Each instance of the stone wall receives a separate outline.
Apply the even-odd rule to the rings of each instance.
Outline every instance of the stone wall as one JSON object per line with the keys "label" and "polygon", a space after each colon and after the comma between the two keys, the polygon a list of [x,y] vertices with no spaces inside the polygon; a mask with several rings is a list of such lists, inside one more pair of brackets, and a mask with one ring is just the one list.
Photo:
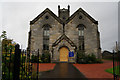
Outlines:
{"label": "stone wall", "polygon": [[67,47],[69,51],[73,51],[75,54],[73,55],[75,55],[73,59],[72,60],[69,58],[68,57],[68,62],[75,62],[76,60],[76,58],[75,47],[72,47],[66,40],[62,40],[57,46],[53,47],[54,48],[54,52],[53,55],[54,53],[53,62],[59,62],[60,59],[59,58],[60,54],[59,49],[62,47],[66,46]]}
{"label": "stone wall", "polygon": [[[94,53],[96,56],[97,57],[99,56],[97,55],[101,52],[99,51],[98,50],[99,46],[100,47],[99,43],[100,44],[98,40],[99,40],[98,37],[99,39],[98,32],[98,25],[93,23],[89,18],[88,20],[88,16],[87,18],[84,14],[80,13],[76,15],[71,21],[66,24],[65,29],[66,32],[65,33],[77,46],[78,48],[78,28],[76,28],[79,24],[83,24],[85,26],[84,31],[84,39],[85,49],[85,53],[88,54]],[[79,16],[82,16],[82,19],[79,19]]]}
{"label": "stone wall", "polygon": [[[55,41],[59,39],[63,34],[63,24],[62,24],[47,12],[48,13],[46,13],[41,17],[33,24],[30,25],[30,27],[31,35],[29,41],[30,39],[29,47],[30,45],[31,54],[32,52],[33,51],[39,49],[40,52],[38,53],[42,54],[43,46],[43,25],[48,24],[51,26],[50,31],[49,44],[49,48],[51,55],[52,61],[55,62],[59,62],[59,48],[64,45],[68,47],[71,52],[72,50],[75,54],[74,58],[72,59],[69,58],[70,63],[71,62],[75,62],[76,60],[76,56],[75,47],[71,46],[66,40],[62,40],[59,44],[53,47],[53,43],[55,43]],[[98,59],[98,57],[100,57],[101,50],[100,47],[100,38],[98,29],[98,25],[94,23],[87,17],[82,13],[80,12],[72,18],[69,22],[65,24],[65,29],[64,27],[65,35],[77,46],[77,50],[79,45],[78,42],[78,30],[77,26],[80,24],[83,24],[85,26],[84,31],[84,41],[85,49],[85,53],[88,54],[94,53]],[[46,16],[48,16],[48,19],[46,19]],[[79,17],[82,16],[82,18]]]}
{"label": "stone wall", "polygon": [[[54,18],[48,13],[45,13],[39,20],[34,23],[35,24],[30,25],[31,35],[31,43],[30,50],[33,51],[37,49],[39,49],[41,55],[43,47],[43,25],[48,24],[51,26],[50,31],[50,35],[49,40],[50,38],[49,43],[49,48],[51,51],[52,47],[52,43],[54,43],[57,39],[58,38],[59,38],[62,33],[62,24],[61,24]],[[47,19],[44,17],[48,16],[50,18]]]}

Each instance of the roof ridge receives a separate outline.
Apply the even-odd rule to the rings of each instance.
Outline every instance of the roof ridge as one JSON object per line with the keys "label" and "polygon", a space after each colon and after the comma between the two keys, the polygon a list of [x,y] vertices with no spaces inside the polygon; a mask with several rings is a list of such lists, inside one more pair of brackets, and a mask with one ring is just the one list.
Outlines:
{"label": "roof ridge", "polygon": [[35,23],[35,22],[47,12],[52,16],[60,23],[62,24],[63,23],[61,19],[54,14],[49,8],[46,8],[45,10],[36,17],[31,21],[30,20],[30,25]]}
{"label": "roof ridge", "polygon": [[72,19],[75,17],[78,12],[81,12],[93,22],[93,23],[98,24],[98,21],[97,21],[93,18],[85,11],[81,8],[80,8],[72,14],[66,21],[66,24]]}
{"label": "roof ridge", "polygon": [[72,42],[74,41],[72,41],[64,34],[62,35],[54,42],[52,46],[53,46],[53,47],[57,45],[64,39],[72,46],[77,48],[75,44]]}
{"label": "roof ridge", "polygon": [[[31,21],[30,20],[30,25],[33,24],[41,17],[47,12],[56,19],[59,23],[63,24],[64,23],[57,15],[56,17],[56,13],[55,15],[49,8],[47,8],[35,18]],[[81,8],[80,8],[72,14],[65,22],[65,24],[66,24],[72,20],[77,14],[79,12],[83,13],[84,15],[90,19],[93,23],[98,24],[98,21],[97,21],[93,18],[85,11]]]}

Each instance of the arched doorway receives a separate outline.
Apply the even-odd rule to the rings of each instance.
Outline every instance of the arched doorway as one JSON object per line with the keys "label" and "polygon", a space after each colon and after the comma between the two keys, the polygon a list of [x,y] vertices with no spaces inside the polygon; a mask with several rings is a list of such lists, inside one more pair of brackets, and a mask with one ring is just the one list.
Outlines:
{"label": "arched doorway", "polygon": [[69,51],[67,47],[61,47],[59,52],[60,54],[60,62],[68,62],[68,55]]}

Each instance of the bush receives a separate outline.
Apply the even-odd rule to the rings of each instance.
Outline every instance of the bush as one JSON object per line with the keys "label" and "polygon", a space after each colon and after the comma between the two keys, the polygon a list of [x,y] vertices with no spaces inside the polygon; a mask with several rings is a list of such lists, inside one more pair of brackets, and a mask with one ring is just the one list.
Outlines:
{"label": "bush", "polygon": [[[37,63],[38,61],[38,56],[32,55],[31,58],[31,62],[33,63]],[[41,55],[39,56],[40,58],[39,59],[39,63],[42,63],[41,59]]]}
{"label": "bush", "polygon": [[34,55],[32,55],[31,58],[31,62],[33,63],[37,63],[38,57]]}
{"label": "bush", "polygon": [[102,63],[104,62],[100,59],[96,59],[96,63]]}
{"label": "bush", "polygon": [[[40,54],[39,63],[50,63],[51,62],[50,59],[50,53],[47,51],[45,52],[41,55]],[[32,55],[31,60],[32,63],[37,63],[38,61],[38,56]]]}
{"label": "bush", "polygon": [[95,55],[93,54],[91,54],[87,55],[83,52],[78,51],[77,56],[77,63],[85,64],[98,63],[103,63],[101,59],[97,59]]}
{"label": "bush", "polygon": [[50,59],[50,53],[46,53],[42,54],[42,55],[41,59],[43,63],[50,63],[51,62]]}

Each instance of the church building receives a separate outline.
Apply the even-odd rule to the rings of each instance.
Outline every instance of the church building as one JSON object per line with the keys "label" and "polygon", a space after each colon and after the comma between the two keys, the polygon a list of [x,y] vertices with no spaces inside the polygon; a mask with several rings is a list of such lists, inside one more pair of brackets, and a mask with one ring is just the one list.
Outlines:
{"label": "church building", "polygon": [[101,49],[100,44],[100,37],[98,29],[98,21],[97,21],[94,19],[87,13],[81,8],[80,8],[75,12],[71,15],[70,14],[70,7],[68,4],[68,9],[63,8],[62,10],[59,5],[58,8],[58,16],[52,12],[49,8],[47,8],[34,19],[31,21],[30,22],[30,27],[28,43],[28,49],[30,50],[30,54],[33,54],[32,51],[39,49],[39,54],[45,54],[45,52],[49,52],[51,57],[51,62],[76,62],[77,56],[77,51],[83,52],[87,55],[88,54],[93,54],[97,57],[95,58],[100,58]]}

